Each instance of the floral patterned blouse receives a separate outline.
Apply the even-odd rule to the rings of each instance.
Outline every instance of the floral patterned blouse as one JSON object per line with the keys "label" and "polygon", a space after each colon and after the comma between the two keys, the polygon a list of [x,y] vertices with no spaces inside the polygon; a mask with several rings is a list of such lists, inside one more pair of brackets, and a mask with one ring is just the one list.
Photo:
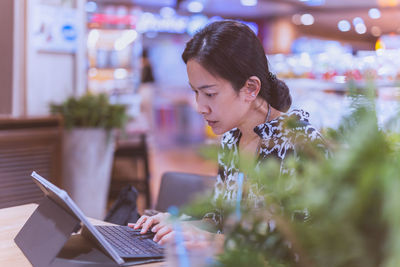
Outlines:
{"label": "floral patterned blouse", "polygon": [[[257,154],[257,168],[266,158],[274,157],[280,161],[280,173],[287,173],[291,171],[285,167],[284,160],[289,154],[296,155],[297,149],[303,144],[311,142],[315,144],[325,152],[325,156],[328,156],[329,152],[321,135],[309,122],[309,113],[303,110],[293,110],[275,119],[259,125],[254,128],[255,133],[257,133],[261,139],[260,145]],[[221,142],[221,149],[218,156],[219,169],[214,188],[214,202],[219,198],[230,201],[235,201],[238,188],[237,181],[239,171],[238,167],[239,163],[239,143],[241,136],[240,129],[234,128],[223,135]],[[216,210],[213,212],[207,213],[203,219],[212,220],[220,230],[222,227],[222,211]],[[257,196],[250,187],[247,197],[258,203]],[[293,127],[286,127],[288,121],[296,122]]]}

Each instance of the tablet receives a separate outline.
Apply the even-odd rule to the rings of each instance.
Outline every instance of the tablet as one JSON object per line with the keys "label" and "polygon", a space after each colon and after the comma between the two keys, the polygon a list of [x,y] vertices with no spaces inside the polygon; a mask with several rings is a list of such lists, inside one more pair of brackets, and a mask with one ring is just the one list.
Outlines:
{"label": "tablet", "polygon": [[51,199],[61,206],[69,213],[80,221],[82,225],[86,227],[88,231],[91,236],[104,250],[112,259],[120,265],[125,262],[118,254],[112,246],[106,241],[104,237],[90,222],[80,209],[75,203],[69,196],[66,191],[63,190],[54,185],[44,178],[35,172],[32,172],[31,176],[32,176],[34,181],[44,193],[47,197]]}

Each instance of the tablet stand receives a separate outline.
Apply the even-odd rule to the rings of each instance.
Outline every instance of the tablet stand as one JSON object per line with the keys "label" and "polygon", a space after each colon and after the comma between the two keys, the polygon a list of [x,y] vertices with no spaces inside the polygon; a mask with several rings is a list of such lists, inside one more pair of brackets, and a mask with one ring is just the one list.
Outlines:
{"label": "tablet stand", "polygon": [[[116,263],[106,256],[99,250],[94,247],[76,257],[78,260],[57,257],[64,246],[71,237],[71,234],[77,232],[81,228],[79,219],[69,213],[63,208],[47,197],[45,197],[14,239],[15,242],[33,266],[47,267],[87,266],[118,266]],[[84,258],[90,254],[91,261]],[[102,262],[92,260],[97,258],[103,260]],[[97,253],[98,257],[93,255]]]}

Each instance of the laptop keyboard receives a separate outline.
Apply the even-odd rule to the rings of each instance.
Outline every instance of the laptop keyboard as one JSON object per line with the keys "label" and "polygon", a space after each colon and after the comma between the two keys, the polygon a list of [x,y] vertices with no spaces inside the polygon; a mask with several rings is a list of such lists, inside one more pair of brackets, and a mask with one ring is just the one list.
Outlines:
{"label": "laptop keyboard", "polygon": [[160,245],[153,241],[154,233],[148,232],[145,234],[140,234],[140,231],[131,228],[127,226],[96,226],[96,228],[105,238],[116,250],[120,256],[125,258],[140,257],[163,257],[163,249]]}

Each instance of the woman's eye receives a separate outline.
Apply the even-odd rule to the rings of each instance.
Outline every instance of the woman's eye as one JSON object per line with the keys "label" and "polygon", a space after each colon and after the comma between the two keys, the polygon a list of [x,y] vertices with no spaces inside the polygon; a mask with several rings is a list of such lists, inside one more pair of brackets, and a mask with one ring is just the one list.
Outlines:
{"label": "woman's eye", "polygon": [[206,93],[204,94],[208,97],[212,97],[216,95],[215,93]]}

